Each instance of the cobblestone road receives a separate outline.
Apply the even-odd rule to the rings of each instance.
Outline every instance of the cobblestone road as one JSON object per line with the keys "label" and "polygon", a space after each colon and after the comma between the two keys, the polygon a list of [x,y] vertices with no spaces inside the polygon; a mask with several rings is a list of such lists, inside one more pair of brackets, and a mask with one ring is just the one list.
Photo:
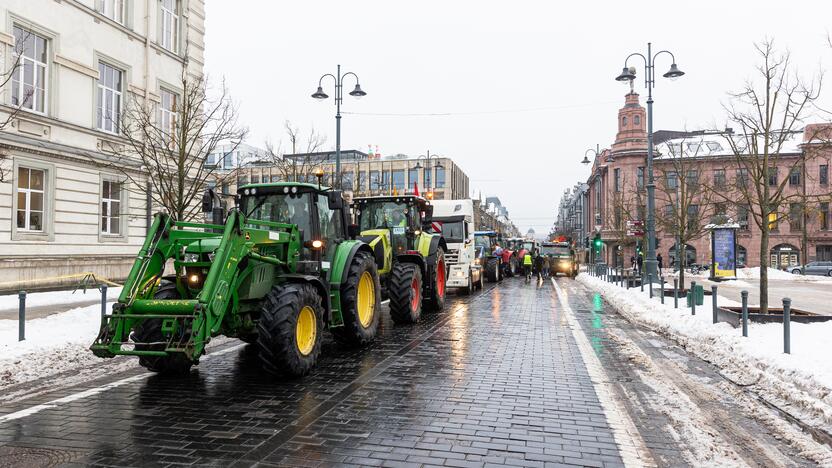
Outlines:
{"label": "cobblestone road", "polygon": [[[77,466],[334,466],[622,466],[633,446],[622,447],[622,422],[608,417],[613,413],[602,386],[613,383],[633,394],[630,402],[619,399],[626,413],[633,413],[636,429],[629,432],[645,452],[636,464],[689,465],[678,453],[689,449],[683,440],[668,433],[673,418],[648,404],[650,389],[641,383],[632,364],[618,354],[606,331],[611,326],[620,327],[603,314],[602,302],[571,280],[558,280],[563,290],[557,293],[552,284],[526,285],[515,278],[470,297],[453,298],[444,314],[429,315],[417,326],[394,326],[385,312],[379,339],[369,349],[347,350],[327,341],[319,368],[305,380],[275,381],[262,374],[251,351],[233,340],[184,379],[160,378],[138,370],[106,377],[83,386],[56,391],[0,408],[0,466]],[[581,331],[610,381],[600,383],[580,352]],[[568,315],[561,298],[572,305]]]}

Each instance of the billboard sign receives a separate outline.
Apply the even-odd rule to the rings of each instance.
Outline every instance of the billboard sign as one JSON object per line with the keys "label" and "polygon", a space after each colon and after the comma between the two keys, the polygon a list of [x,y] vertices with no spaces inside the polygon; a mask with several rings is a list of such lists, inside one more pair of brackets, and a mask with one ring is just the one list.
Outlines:
{"label": "billboard sign", "polygon": [[711,236],[712,264],[711,271],[713,279],[732,279],[736,278],[736,229],[733,227],[715,227],[711,232]]}

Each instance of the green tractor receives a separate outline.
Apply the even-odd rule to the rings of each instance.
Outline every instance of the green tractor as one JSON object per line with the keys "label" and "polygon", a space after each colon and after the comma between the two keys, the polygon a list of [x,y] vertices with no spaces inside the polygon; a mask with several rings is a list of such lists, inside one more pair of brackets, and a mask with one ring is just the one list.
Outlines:
{"label": "green tractor", "polygon": [[98,356],[137,355],[142,366],[159,373],[186,373],[199,360],[211,338],[218,335],[234,337],[253,344],[266,371],[276,375],[301,376],[311,372],[320,354],[323,330],[328,327],[337,341],[351,345],[363,345],[374,339],[379,323],[381,289],[371,247],[355,238],[355,232],[348,233],[349,211],[341,193],[312,184],[296,183],[249,184],[240,188],[236,207],[230,210],[225,220],[215,207],[215,197],[205,196],[202,211],[214,212],[214,224],[178,222],[163,214],[157,214],[111,314],[105,315],[91,351]]}
{"label": "green tractor", "polygon": [[360,197],[353,200],[353,209],[360,234],[359,238],[372,248],[381,279],[382,288],[389,300],[391,317],[395,323],[414,323],[419,321],[423,307],[431,311],[441,311],[445,304],[447,272],[444,254],[447,249],[445,241],[440,235],[426,232],[425,227],[430,224],[433,208],[425,198],[413,195]]}

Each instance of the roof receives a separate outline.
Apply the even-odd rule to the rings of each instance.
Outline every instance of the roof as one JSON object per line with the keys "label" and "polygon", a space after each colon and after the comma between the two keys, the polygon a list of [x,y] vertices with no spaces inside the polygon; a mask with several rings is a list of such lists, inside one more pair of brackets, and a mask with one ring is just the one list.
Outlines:
{"label": "roof", "polygon": [[259,183],[247,184],[240,186],[239,190],[247,188],[275,187],[302,187],[325,191],[330,189],[330,187],[316,184],[309,183],[295,182],[269,182],[265,183]]}
{"label": "roof", "polygon": [[[753,136],[733,133],[708,133],[671,139],[655,146],[655,159],[682,157],[734,156],[729,139],[743,154],[747,154],[747,147]],[[802,152],[800,146],[803,142],[803,130],[787,133],[778,154],[798,154]],[[757,146],[761,152],[764,145],[764,140],[763,136],[757,136]],[[777,141],[769,144],[770,152],[773,153],[777,151]]]}
{"label": "roof", "polygon": [[379,200],[386,200],[409,199],[413,199],[428,202],[428,200],[422,196],[418,196],[411,194],[403,194],[401,195],[380,195],[372,196],[354,197],[354,202],[362,201]]}

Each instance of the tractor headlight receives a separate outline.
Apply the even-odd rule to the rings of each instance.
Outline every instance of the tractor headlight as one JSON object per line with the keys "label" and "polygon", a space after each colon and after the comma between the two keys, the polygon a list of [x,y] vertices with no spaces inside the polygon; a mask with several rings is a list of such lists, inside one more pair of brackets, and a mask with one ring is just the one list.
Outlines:
{"label": "tractor headlight", "polygon": [[476,265],[480,265],[481,264],[481,260],[480,258],[476,258],[474,261],[475,266]]}
{"label": "tractor headlight", "polygon": [[200,254],[196,253],[186,253],[184,256],[184,262],[189,263],[199,262],[200,260]]}

